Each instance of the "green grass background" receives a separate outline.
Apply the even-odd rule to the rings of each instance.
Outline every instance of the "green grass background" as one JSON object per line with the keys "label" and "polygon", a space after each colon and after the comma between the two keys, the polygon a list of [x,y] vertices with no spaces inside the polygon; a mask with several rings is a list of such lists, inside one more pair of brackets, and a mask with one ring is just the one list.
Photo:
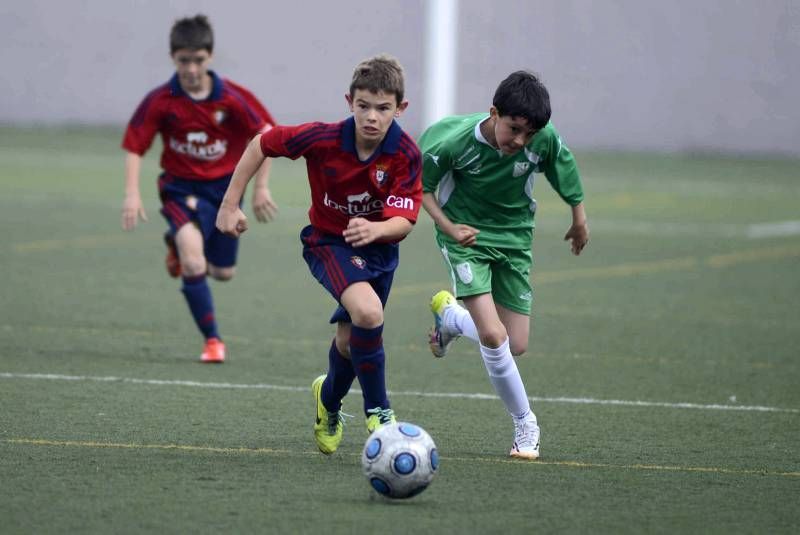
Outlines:
{"label": "green grass background", "polygon": [[[176,283],[163,272],[162,220],[156,194],[157,150],[146,159],[141,187],[150,221],[128,234],[119,228],[123,167],[120,130],[112,128],[17,128],[0,126],[0,517],[1,533],[261,532],[266,533],[576,533],[796,533],[800,528],[800,304],[800,235],[748,238],[750,224],[800,220],[798,161],[627,154],[577,154],[584,178],[592,240],[582,257],[573,257],[562,240],[570,214],[542,178],[535,191],[539,204],[534,251],[535,306],[529,354],[517,361],[542,428],[542,460],[532,463],[510,461],[511,423],[499,400],[434,394],[493,394],[476,349],[460,340],[445,360],[434,360],[427,351],[428,298],[448,282],[425,214],[402,246],[400,266],[386,315],[388,383],[399,418],[420,424],[433,435],[441,454],[441,470],[428,491],[410,501],[392,502],[374,496],[360,472],[359,454],[366,436],[361,416],[349,422],[340,451],[328,458],[316,452],[311,433],[313,413],[309,384],[327,365],[332,300],[312,278],[300,256],[299,231],[307,222],[308,189],[302,162],[276,161],[271,186],[281,211],[275,223],[254,226],[243,239],[237,276],[231,283],[212,283],[219,322],[230,356],[223,367],[196,364],[201,344]],[[346,412],[361,414],[358,393],[345,399]],[[258,388],[208,388],[208,383],[273,386]],[[755,405],[781,411],[721,410],[713,405],[735,409]],[[642,401],[645,405],[609,404],[601,400]]]}

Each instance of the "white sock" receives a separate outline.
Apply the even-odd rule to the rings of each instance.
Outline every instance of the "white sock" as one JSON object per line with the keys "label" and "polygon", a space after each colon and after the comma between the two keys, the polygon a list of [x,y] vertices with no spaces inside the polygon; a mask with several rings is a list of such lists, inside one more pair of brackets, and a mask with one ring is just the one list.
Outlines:
{"label": "white sock", "polygon": [[456,304],[447,307],[444,311],[443,318],[444,326],[448,331],[458,333],[477,343],[479,342],[479,338],[476,327],[468,311],[462,306]]}
{"label": "white sock", "polygon": [[499,348],[490,348],[480,345],[480,350],[487,372],[496,392],[503,402],[511,416],[518,419],[525,418],[531,411],[525,388],[514,359],[510,351],[508,337]]}

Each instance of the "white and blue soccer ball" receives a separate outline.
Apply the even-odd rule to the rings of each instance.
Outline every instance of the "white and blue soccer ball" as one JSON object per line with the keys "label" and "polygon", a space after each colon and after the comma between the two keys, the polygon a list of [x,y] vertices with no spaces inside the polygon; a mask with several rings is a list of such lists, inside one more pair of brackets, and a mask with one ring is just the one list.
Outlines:
{"label": "white and blue soccer ball", "polygon": [[397,499],[411,498],[425,490],[431,482],[438,469],[439,459],[435,443],[428,433],[417,425],[405,422],[399,422],[383,426],[371,434],[365,444],[362,455],[362,465],[364,473],[374,490],[385,497]]}

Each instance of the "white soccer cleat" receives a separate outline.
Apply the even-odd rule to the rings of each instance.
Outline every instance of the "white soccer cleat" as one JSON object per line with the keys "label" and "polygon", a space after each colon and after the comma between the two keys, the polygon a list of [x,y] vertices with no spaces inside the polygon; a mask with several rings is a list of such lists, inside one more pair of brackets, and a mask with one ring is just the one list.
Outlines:
{"label": "white soccer cleat", "polygon": [[515,429],[515,436],[513,445],[510,454],[511,457],[530,460],[534,460],[539,458],[539,445],[540,429],[534,414],[531,411],[528,416],[520,420],[514,419]]}

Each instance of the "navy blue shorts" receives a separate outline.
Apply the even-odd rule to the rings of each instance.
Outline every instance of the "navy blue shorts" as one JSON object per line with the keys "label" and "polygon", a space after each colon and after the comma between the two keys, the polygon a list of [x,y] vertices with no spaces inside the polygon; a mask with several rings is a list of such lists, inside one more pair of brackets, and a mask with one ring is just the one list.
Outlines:
{"label": "navy blue shorts", "polygon": [[[372,244],[362,247],[353,247],[345,242],[344,237],[322,233],[310,225],[302,230],[300,235],[303,246],[303,256],[312,274],[338,302],[345,289],[353,283],[364,281],[369,282],[385,307],[390,292],[394,274],[399,262],[399,244]],[[339,304],[330,319],[330,323],[344,322],[352,323],[349,313]]]}
{"label": "navy blue shorts", "polygon": [[218,210],[231,178],[230,176],[210,181],[202,181],[182,179],[164,173],[159,177],[158,185],[162,206],[161,213],[167,221],[173,236],[185,223],[194,222],[201,231],[204,241],[204,254],[209,263],[220,268],[231,267],[236,264],[239,240],[226,235],[217,230],[215,225]]}

